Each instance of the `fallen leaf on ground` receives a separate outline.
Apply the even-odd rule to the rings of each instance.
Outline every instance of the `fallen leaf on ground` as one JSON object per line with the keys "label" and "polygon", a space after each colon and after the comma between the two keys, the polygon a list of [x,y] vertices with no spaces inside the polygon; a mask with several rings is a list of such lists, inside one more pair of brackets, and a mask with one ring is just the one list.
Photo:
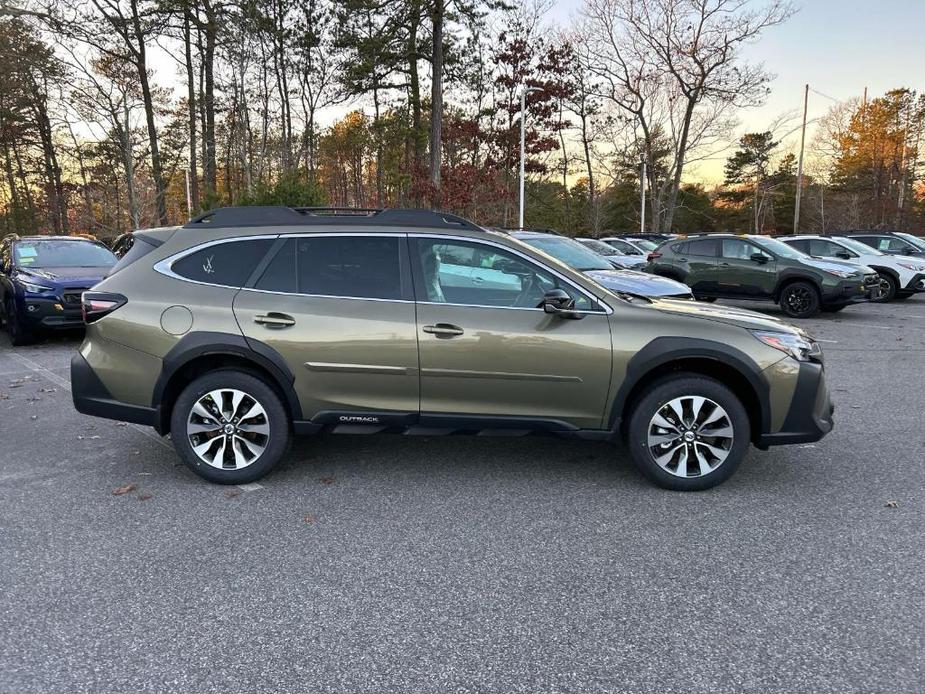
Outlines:
{"label": "fallen leaf on ground", "polygon": [[30,418],[32,420],[37,420],[37,415],[31,415]]}
{"label": "fallen leaf on ground", "polygon": [[120,496],[134,491],[137,489],[137,485],[133,483],[117,488],[111,493],[116,496]]}
{"label": "fallen leaf on ground", "polygon": [[335,481],[335,477],[333,476],[327,476],[325,477],[319,478],[319,482],[326,485],[330,485],[334,483]]}
{"label": "fallen leaf on ground", "polygon": [[899,502],[895,500],[890,500],[886,502],[885,506],[888,508],[898,508],[899,504]]}
{"label": "fallen leaf on ground", "polygon": [[21,383],[13,383],[9,384],[10,389],[11,388],[17,388],[22,387],[23,384]]}
{"label": "fallen leaf on ground", "polygon": [[314,524],[316,519],[315,515],[313,514],[308,514],[306,515],[305,515],[303,520],[307,524]]}
{"label": "fallen leaf on ground", "polygon": [[118,422],[117,421],[116,426],[123,427],[127,426],[129,424],[126,422]]}
{"label": "fallen leaf on ground", "polygon": [[233,498],[238,496],[242,493],[241,492],[240,490],[228,490],[224,493],[226,498]]}
{"label": "fallen leaf on ground", "polygon": [[143,493],[138,495],[138,497],[137,497],[139,501],[146,501],[152,498],[152,495],[149,493]]}
{"label": "fallen leaf on ground", "polygon": [[41,387],[40,392],[47,393],[52,393],[57,392],[57,388],[42,388]]}

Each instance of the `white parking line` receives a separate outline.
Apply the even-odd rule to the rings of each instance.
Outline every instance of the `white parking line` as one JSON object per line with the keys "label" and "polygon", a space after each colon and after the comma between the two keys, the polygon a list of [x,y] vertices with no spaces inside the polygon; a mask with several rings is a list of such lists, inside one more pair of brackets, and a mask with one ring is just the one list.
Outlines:
{"label": "white parking line", "polygon": [[[9,355],[28,369],[57,385],[67,392],[71,393],[71,387],[69,381],[30,359],[20,354],[10,352]],[[174,448],[168,442],[154,431],[146,427],[132,423],[127,424],[152,440],[169,449]]]}

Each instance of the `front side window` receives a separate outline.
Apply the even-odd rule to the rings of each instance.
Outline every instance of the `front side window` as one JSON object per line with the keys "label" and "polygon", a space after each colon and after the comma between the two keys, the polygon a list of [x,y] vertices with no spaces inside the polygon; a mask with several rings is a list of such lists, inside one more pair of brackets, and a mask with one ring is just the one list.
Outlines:
{"label": "front side window", "polygon": [[750,260],[753,254],[758,254],[764,255],[758,247],[740,239],[727,239],[722,239],[722,257],[727,259],[744,260]]}
{"label": "front side window", "polygon": [[37,240],[18,241],[13,244],[13,263],[19,267],[44,268],[110,267],[115,264],[116,258],[108,248],[99,244],[85,241],[75,241],[59,239]]}
{"label": "front side window", "polygon": [[198,282],[239,288],[243,286],[273,244],[275,239],[252,239],[248,240],[229,241],[215,244],[200,249],[175,261],[170,268],[173,272],[183,278]]}
{"label": "front side window", "polygon": [[289,238],[275,255],[255,285],[256,289],[279,292],[321,296],[397,300],[402,298],[400,251],[400,239],[396,237],[352,236],[324,236]]}
{"label": "front side window", "polygon": [[602,270],[612,270],[613,266],[599,255],[586,248],[579,243],[571,239],[559,237],[527,237],[522,240],[526,243],[549,255],[563,263],[579,271]]}
{"label": "front side window", "polygon": [[850,254],[848,250],[837,244],[830,241],[819,239],[812,239],[810,242],[810,249],[809,254],[813,256],[834,258],[839,256],[839,254],[845,255]]}
{"label": "front side window", "polygon": [[[476,242],[417,239],[413,259],[417,264],[416,294],[419,301],[492,307],[531,308],[541,307],[545,293],[554,288],[564,289],[576,302],[576,310],[591,310],[593,305],[590,299],[549,272],[517,255],[496,247],[483,245]],[[459,261],[465,258],[478,258],[478,262],[463,264]]]}

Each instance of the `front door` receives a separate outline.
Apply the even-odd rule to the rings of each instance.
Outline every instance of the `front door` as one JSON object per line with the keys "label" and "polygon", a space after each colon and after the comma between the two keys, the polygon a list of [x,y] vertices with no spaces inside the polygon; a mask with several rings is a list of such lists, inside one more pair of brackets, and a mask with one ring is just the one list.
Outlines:
{"label": "front door", "polygon": [[[502,422],[515,429],[518,418],[526,420],[524,429],[539,426],[600,429],[610,384],[611,366],[611,338],[608,316],[597,302],[554,273],[539,266],[527,257],[486,242],[420,236],[409,240],[417,301],[417,323],[421,376],[421,422],[429,424],[492,426]],[[540,307],[545,292],[557,286],[567,291],[584,312],[581,319],[566,319],[545,313]],[[470,277],[483,279],[461,287],[459,267],[469,263]]]}
{"label": "front door", "polygon": [[246,337],[269,346],[283,356],[295,377],[294,384],[305,418],[328,423],[396,424],[417,416],[419,400],[417,340],[405,235],[395,233],[386,235],[313,234],[286,239],[253,287],[240,290],[234,301],[235,316]]}
{"label": "front door", "polygon": [[[756,245],[743,239],[733,238],[723,238],[721,242],[721,250],[718,266],[719,293],[747,298],[765,298],[772,295],[776,282],[776,260]],[[759,260],[759,255],[764,260]]]}

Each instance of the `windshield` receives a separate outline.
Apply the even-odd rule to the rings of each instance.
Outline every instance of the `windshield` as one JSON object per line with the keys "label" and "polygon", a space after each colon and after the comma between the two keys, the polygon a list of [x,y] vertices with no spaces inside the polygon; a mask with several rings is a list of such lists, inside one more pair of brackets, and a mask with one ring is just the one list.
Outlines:
{"label": "windshield", "polygon": [[863,243],[847,237],[840,237],[836,240],[842,245],[861,255],[870,255],[881,256],[886,254]]}
{"label": "windshield", "polygon": [[594,239],[585,239],[580,242],[584,246],[601,255],[608,256],[620,255],[621,254],[618,249],[607,243]]}
{"label": "windshield", "polygon": [[82,267],[112,267],[116,261],[114,254],[106,248],[98,244],[85,241],[54,239],[47,240],[33,240],[16,242],[13,248],[14,262],[17,266],[30,268],[37,267],[45,268]]}
{"label": "windshield", "polygon": [[920,250],[925,250],[925,239],[920,238],[915,236],[911,234],[901,232],[897,232],[896,235],[906,241],[911,245],[916,248]]}
{"label": "windshield", "polygon": [[541,250],[560,261],[580,271],[597,270],[612,270],[613,266],[602,257],[573,240],[565,238],[539,237],[530,237],[521,239],[530,245]]}
{"label": "windshield", "polygon": [[783,242],[770,238],[756,239],[763,247],[778,256],[791,259],[798,259],[807,257],[805,254],[795,249]]}

